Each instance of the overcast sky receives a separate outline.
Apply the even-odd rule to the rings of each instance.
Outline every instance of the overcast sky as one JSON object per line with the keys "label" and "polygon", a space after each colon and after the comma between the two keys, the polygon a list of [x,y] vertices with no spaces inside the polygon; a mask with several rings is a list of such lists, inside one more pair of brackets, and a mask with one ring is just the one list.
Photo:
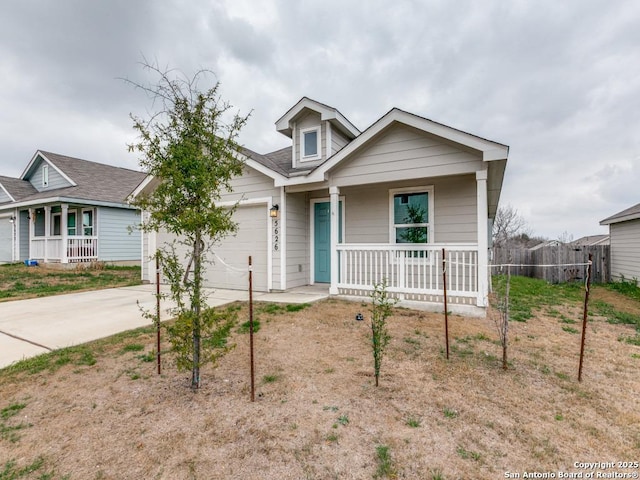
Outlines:
{"label": "overcast sky", "polygon": [[474,1],[228,0],[172,1],[132,0],[23,0],[4,3],[0,20],[0,174],[19,177],[37,148],[119,166],[137,168],[137,159],[125,146],[135,138],[129,113],[144,116],[151,108],[150,99],[120,78],[141,82],[150,80],[139,64],[143,56],[191,74],[202,67],[216,71],[223,97],[244,113],[254,112],[240,139],[246,146],[263,154],[288,145],[290,140],[275,131],[274,122],[304,95],[335,107],[362,131],[394,106],[511,147],[500,205],[510,204],[522,214],[534,234],[555,238],[566,232],[576,237],[608,231],[597,222],[640,201],[640,2],[608,0],[557,1],[491,0]]}

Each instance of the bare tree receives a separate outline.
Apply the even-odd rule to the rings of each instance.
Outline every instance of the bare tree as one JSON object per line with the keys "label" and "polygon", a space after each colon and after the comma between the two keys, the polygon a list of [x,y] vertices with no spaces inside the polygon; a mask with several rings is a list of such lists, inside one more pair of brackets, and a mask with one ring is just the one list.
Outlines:
{"label": "bare tree", "polygon": [[530,230],[525,220],[515,208],[509,204],[505,206],[498,208],[493,226],[493,234],[494,244],[497,246],[502,246],[506,245],[507,241],[522,234],[530,235]]}

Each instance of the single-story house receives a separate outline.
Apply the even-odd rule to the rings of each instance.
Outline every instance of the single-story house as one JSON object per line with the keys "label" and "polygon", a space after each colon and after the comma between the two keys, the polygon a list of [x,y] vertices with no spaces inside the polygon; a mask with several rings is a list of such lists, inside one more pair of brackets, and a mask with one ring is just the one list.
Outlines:
{"label": "single-story house", "polygon": [[[326,284],[331,295],[364,296],[371,292],[373,284],[386,279],[389,292],[404,301],[437,302],[442,308],[442,249],[446,250],[449,303],[454,310],[472,310],[483,314],[488,292],[488,253],[492,223],[498,205],[509,147],[396,108],[389,111],[362,132],[337,109],[304,97],[276,121],[276,130],[290,139],[291,145],[265,155],[244,149],[245,174],[233,180],[233,190],[224,194],[220,205],[239,205],[233,216],[239,226],[238,233],[217,245],[213,265],[207,270],[207,284],[217,288],[246,289],[247,257],[253,256],[253,286],[258,291],[283,291],[305,285]],[[148,259],[158,246],[174,239],[164,231],[143,236],[143,280],[154,281],[155,266]],[[134,196],[154,188],[159,180],[148,178],[133,192]]]}
{"label": "single-story house", "polygon": [[617,280],[624,278],[628,280],[636,279],[640,279],[640,204],[637,204],[600,221],[600,225],[608,225],[610,233],[611,277]]}
{"label": "single-story house", "polygon": [[0,263],[12,262],[32,259],[42,263],[68,263],[101,261],[120,264],[140,263],[141,253],[140,216],[139,210],[126,203],[128,195],[145,177],[144,173],[39,150],[33,156],[19,178],[0,176]]}

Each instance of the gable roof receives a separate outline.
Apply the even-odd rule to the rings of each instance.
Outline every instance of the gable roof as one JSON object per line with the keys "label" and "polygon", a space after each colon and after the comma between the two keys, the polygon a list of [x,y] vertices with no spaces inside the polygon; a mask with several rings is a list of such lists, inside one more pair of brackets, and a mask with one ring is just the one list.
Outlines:
{"label": "gable roof", "polygon": [[[125,206],[127,197],[131,192],[146,176],[143,172],[98,163],[45,151],[38,150],[28,165],[20,179],[12,179],[8,177],[2,177],[1,183],[6,186],[18,205],[26,205],[45,200],[56,200],[60,199],[117,204]],[[37,157],[42,157],[45,161],[73,182],[73,186],[39,192],[25,179],[35,165]],[[3,207],[16,205],[12,202],[3,204]]]}
{"label": "gable roof", "polygon": [[635,205],[617,213],[600,221],[600,225],[608,225],[631,220],[640,219],[640,203]]}
{"label": "gable roof", "polygon": [[334,108],[306,97],[302,97],[299,101],[284,114],[281,118],[276,121],[276,130],[289,137],[293,136],[291,123],[300,113],[306,109],[320,113],[321,117],[321,121],[330,121],[332,125],[339,130],[349,138],[354,138],[361,133],[347,118]]}
{"label": "gable roof", "polygon": [[579,246],[586,246],[605,245],[609,244],[610,237],[606,234],[595,235],[585,236],[573,241],[572,243]]}

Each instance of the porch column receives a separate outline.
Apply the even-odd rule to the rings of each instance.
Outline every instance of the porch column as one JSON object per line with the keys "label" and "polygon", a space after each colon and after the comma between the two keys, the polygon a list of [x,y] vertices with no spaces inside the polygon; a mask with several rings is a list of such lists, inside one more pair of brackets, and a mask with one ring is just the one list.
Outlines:
{"label": "porch column", "polygon": [[488,207],[487,184],[487,170],[481,170],[476,172],[477,189],[477,224],[478,246],[478,289],[477,306],[482,307],[486,307],[487,303],[488,289],[488,278],[489,273],[488,268]]}
{"label": "porch column", "polygon": [[44,209],[45,220],[44,239],[44,263],[48,263],[48,243],[50,238],[51,232],[51,206],[45,206]]}
{"label": "porch column", "polygon": [[337,248],[339,235],[339,187],[330,187],[329,191],[330,195],[330,261],[331,266],[330,287],[329,293],[332,295],[337,295],[339,291],[337,286],[339,277],[338,272],[339,265]]}
{"label": "porch column", "polygon": [[61,263],[68,263],[68,253],[67,242],[68,228],[67,224],[68,218],[68,204],[62,204],[61,207]]}
{"label": "porch column", "polygon": [[33,259],[33,250],[32,243],[34,238],[35,232],[35,210],[30,208],[28,210],[28,218],[27,218],[29,234],[28,237],[29,255],[29,259]]}

